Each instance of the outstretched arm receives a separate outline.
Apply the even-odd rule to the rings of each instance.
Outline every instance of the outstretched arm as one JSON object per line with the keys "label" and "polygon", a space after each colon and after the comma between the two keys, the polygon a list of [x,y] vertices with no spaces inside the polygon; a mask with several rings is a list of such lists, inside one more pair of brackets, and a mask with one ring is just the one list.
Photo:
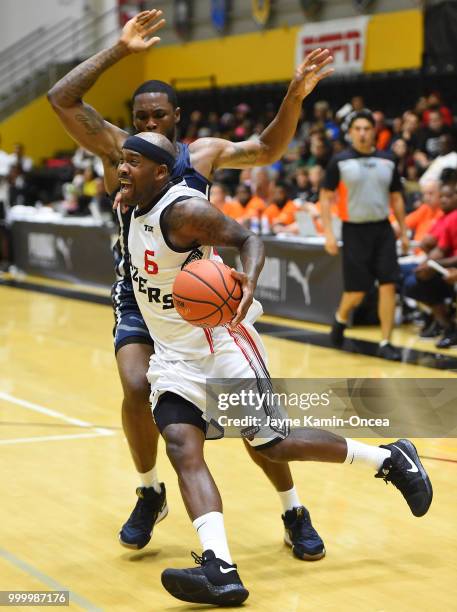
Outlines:
{"label": "outstretched arm", "polygon": [[[116,183],[115,172],[109,169],[117,165],[121,148],[126,136],[126,132],[105,121],[97,111],[82,101],[83,97],[95,83],[102,73],[128,55],[146,50],[158,42],[161,38],[152,35],[163,26],[164,20],[160,18],[163,12],[156,10],[141,12],[127,22],[117,43],[111,47],[100,52],[82,63],[57,82],[48,93],[48,99],[68,132],[76,142],[94,154],[101,157],[108,175]],[[115,185],[106,185],[111,192]]]}
{"label": "outstretched arm", "polygon": [[180,249],[191,249],[201,245],[216,246],[227,246],[236,247],[239,251],[243,268],[243,274],[232,269],[232,275],[242,283],[243,297],[231,324],[233,328],[243,320],[252,302],[257,281],[264,263],[264,247],[261,239],[247,230],[234,220],[224,215],[206,200],[202,198],[191,198],[177,203],[168,208],[164,218],[165,230],[172,245]]}
{"label": "outstretched arm", "polygon": [[227,140],[211,138],[203,138],[198,140],[189,147],[193,155],[193,159],[201,157],[207,159],[211,158],[211,168],[207,169],[209,174],[218,168],[243,168],[257,166],[268,165],[281,158],[285,152],[296,131],[303,101],[314,89],[321,80],[331,75],[335,71],[327,66],[334,61],[328,50],[316,49],[307,56],[304,61],[298,68],[290,84],[286,95],[275,118],[263,131],[258,140],[233,143]]}

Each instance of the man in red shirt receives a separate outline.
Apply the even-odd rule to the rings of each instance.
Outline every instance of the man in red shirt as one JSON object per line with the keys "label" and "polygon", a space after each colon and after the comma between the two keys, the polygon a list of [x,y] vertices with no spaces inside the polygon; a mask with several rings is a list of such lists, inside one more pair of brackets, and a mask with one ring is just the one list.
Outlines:
{"label": "man in red shirt", "polygon": [[[415,276],[409,277],[406,282],[406,295],[430,306],[434,317],[444,330],[444,334],[437,344],[437,348],[448,348],[457,344],[457,331],[453,320],[450,315],[446,300],[454,295],[453,287],[446,283],[444,278],[425,262],[415,270]],[[457,181],[443,185],[441,189],[441,207],[445,215],[442,219],[438,220],[432,231],[437,242],[437,246],[430,251],[429,258],[434,260],[445,268],[457,266]]]}

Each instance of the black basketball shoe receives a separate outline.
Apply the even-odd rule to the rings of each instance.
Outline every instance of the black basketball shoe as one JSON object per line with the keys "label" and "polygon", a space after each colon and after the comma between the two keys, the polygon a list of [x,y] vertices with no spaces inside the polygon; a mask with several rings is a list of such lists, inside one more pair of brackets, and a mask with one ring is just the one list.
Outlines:
{"label": "black basketball shoe", "polygon": [[313,561],[318,560],[324,557],[326,552],[323,542],[319,535],[312,525],[309,512],[304,506],[300,506],[287,511],[282,517],[285,529],[285,535],[284,540],[287,545],[291,547],[294,555],[299,559]]}
{"label": "black basketball shoe", "polygon": [[236,565],[231,565],[220,559],[215,557],[215,553],[211,550],[205,550],[201,558],[192,551],[192,555],[199,567],[188,569],[167,569],[163,571],[161,578],[163,586],[172,596],[183,601],[195,603],[212,604],[219,606],[234,606],[241,605],[247,598],[249,593],[244,587],[238,574]]}
{"label": "black basketball shoe", "polygon": [[134,549],[141,549],[148,544],[151,538],[152,532],[155,525],[166,517],[168,513],[168,508],[166,498],[166,492],[164,483],[160,483],[161,492],[157,493],[153,487],[139,487],[135,490],[138,497],[136,505],[129,518],[122,528],[119,534],[119,541],[123,546]]}
{"label": "black basketball shoe", "polygon": [[386,483],[391,482],[402,494],[409,506],[413,515],[419,517],[425,515],[431,504],[433,496],[433,489],[429,478],[424,468],[421,463],[415,446],[408,439],[401,439],[393,443],[386,445],[381,445],[381,448],[385,448],[391,451],[391,457],[386,459],[375,477],[384,479]]}
{"label": "black basketball shoe", "polygon": [[344,341],[344,333],[347,325],[339,322],[334,318],[330,334],[330,338],[331,344],[337,348],[342,348]]}

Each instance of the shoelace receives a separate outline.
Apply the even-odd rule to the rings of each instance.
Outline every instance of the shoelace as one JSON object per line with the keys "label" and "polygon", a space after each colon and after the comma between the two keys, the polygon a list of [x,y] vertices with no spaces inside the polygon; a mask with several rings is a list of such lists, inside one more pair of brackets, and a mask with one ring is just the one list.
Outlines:
{"label": "shoelace", "polygon": [[158,513],[159,512],[155,509],[151,517],[151,510],[150,505],[144,498],[139,495],[137,490],[138,499],[134,509],[131,516],[131,522],[135,526],[140,524],[147,519],[148,520],[152,520],[154,522]]}
{"label": "shoelace", "polygon": [[198,555],[193,551],[191,551],[191,554],[196,564],[201,565],[205,564],[204,563],[204,558]]}
{"label": "shoelace", "polygon": [[404,488],[403,489],[407,488],[408,482],[408,478],[402,472],[390,465],[386,474],[385,471],[386,468],[382,469],[379,473],[374,476],[377,478],[382,478],[386,484],[386,485],[390,482],[398,489]]}
{"label": "shoelace", "polygon": [[316,534],[314,529],[312,526],[310,518],[302,511],[298,511],[297,514],[297,518],[294,527],[293,526],[294,531],[298,532],[298,535],[304,536],[307,539],[315,539]]}

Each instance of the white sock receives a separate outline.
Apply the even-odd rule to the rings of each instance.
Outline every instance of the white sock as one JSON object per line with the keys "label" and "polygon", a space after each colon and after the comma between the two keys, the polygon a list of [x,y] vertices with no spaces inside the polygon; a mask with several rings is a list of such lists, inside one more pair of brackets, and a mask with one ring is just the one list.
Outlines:
{"label": "white sock", "polygon": [[230,564],[233,563],[230,554],[227,541],[224,524],[223,514],[219,512],[210,512],[199,517],[192,522],[200,539],[201,545],[203,551],[212,550],[217,558],[221,559]]}
{"label": "white sock", "polygon": [[347,456],[344,463],[355,464],[359,464],[363,463],[372,467],[378,472],[383,464],[385,459],[391,457],[391,450],[369,445],[356,441],[352,439],[346,438],[347,448]]}
{"label": "white sock", "polygon": [[148,488],[153,488],[157,493],[161,493],[161,489],[157,473],[157,468],[155,465],[152,469],[147,472],[143,473],[138,473],[141,480],[142,486]]}
{"label": "white sock", "polygon": [[294,508],[302,506],[297,491],[294,485],[290,490],[282,492],[278,492],[283,508],[283,513]]}
{"label": "white sock", "polygon": [[379,344],[381,348],[389,344],[389,340],[387,339],[383,339]]}

